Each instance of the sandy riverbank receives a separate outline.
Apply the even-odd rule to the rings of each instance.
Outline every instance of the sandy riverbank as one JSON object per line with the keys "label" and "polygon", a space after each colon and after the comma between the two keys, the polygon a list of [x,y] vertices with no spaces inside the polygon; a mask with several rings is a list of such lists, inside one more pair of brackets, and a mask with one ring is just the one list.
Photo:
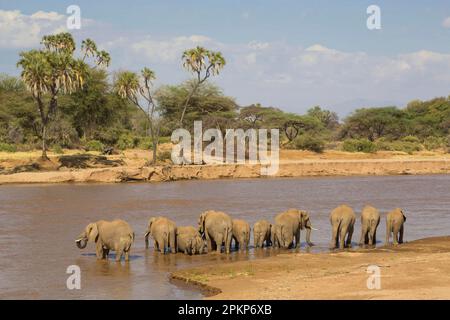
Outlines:
{"label": "sandy riverbank", "polygon": [[[214,294],[208,299],[450,299],[450,237],[437,237],[418,240],[395,247],[391,246],[374,249],[362,249],[339,252],[309,254],[302,250],[298,253],[288,252],[262,259],[210,265],[175,272],[172,276],[175,279],[204,287]],[[367,289],[367,280],[370,275],[367,271],[368,265],[376,265],[380,267],[381,275],[381,290],[371,290]]]}
{"label": "sandy riverbank", "polygon": [[[74,153],[63,156],[67,159],[62,164],[61,158],[55,155],[46,164],[35,160],[37,155],[18,154],[14,155],[0,155],[0,184],[17,183],[55,183],[74,182],[81,183],[88,182],[113,183],[131,181],[145,181],[152,182],[197,179],[248,178],[268,177],[261,175],[261,166],[248,164],[242,165],[233,164],[191,165],[180,166],[163,163],[156,166],[147,166],[149,152],[140,150],[130,150],[119,155],[100,157],[94,154],[90,154],[93,158],[83,162],[70,160],[70,167],[66,165],[67,160],[79,156]],[[332,176],[367,175],[437,174],[443,174],[450,173],[450,154],[428,153],[422,153],[411,155],[389,152],[372,154],[352,153],[329,151],[322,154],[316,154],[309,152],[290,150],[281,150],[279,169],[275,177]]]}

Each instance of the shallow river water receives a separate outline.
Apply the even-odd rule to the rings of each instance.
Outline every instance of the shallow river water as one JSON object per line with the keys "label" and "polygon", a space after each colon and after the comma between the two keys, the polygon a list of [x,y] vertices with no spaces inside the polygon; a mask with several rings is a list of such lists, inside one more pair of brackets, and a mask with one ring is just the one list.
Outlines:
{"label": "shallow river water", "polygon": [[[251,250],[246,254],[189,256],[154,253],[152,249],[145,250],[143,236],[147,221],[151,216],[164,215],[176,221],[178,225],[196,225],[198,216],[202,211],[210,209],[225,211],[234,217],[240,217],[253,224],[256,220],[264,218],[271,220],[274,215],[291,207],[310,210],[313,227],[320,229],[312,233],[313,251],[327,251],[331,233],[328,218],[331,209],[342,203],[347,203],[356,210],[358,218],[352,242],[358,242],[360,229],[359,215],[364,204],[371,204],[380,209],[382,218],[378,233],[379,246],[384,239],[385,231],[384,214],[397,206],[403,208],[406,216],[405,241],[432,236],[450,234],[450,175],[424,176],[356,177],[335,177],[288,179],[263,179],[196,181],[183,181],[166,183],[106,184],[14,185],[0,186],[0,298],[51,299],[65,298],[74,299],[198,299],[202,297],[199,292],[177,286],[168,281],[169,273],[180,268],[206,263],[258,258],[274,254],[272,250]],[[130,262],[96,261],[93,244],[80,251],[74,244],[75,238],[89,222],[103,219],[110,220],[115,218],[122,218],[130,223],[137,235]],[[77,264],[81,270],[81,290],[68,290],[66,286],[66,267]]]}

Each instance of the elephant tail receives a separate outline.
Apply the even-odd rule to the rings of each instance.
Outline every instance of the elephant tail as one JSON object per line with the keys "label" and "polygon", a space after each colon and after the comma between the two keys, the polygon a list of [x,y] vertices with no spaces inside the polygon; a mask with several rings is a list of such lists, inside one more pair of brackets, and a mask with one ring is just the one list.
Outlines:
{"label": "elephant tail", "polygon": [[124,251],[127,252],[130,250],[131,246],[134,241],[135,237],[135,233],[133,233],[135,232],[131,233],[127,236],[129,236],[129,240],[131,241],[128,241],[129,243],[126,247]]}

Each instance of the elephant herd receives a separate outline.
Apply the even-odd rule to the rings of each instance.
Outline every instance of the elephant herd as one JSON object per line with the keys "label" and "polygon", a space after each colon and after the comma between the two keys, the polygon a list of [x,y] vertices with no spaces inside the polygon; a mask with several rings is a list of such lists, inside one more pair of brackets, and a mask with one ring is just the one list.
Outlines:
{"label": "elephant herd", "polygon": [[[239,219],[232,219],[227,213],[209,210],[200,214],[197,228],[192,226],[177,226],[175,222],[163,216],[150,218],[144,236],[146,249],[149,247],[149,236],[154,240],[154,250],[164,253],[169,252],[175,253],[180,252],[191,255],[205,253],[205,246],[208,252],[222,253],[222,247],[226,253],[230,253],[233,240],[236,249],[243,250],[248,249],[250,239],[251,227],[247,221]],[[317,230],[312,227],[309,214],[305,210],[290,209],[276,215],[273,223],[266,220],[259,220],[253,226],[254,247],[261,248],[268,246],[287,249],[300,247],[300,230],[306,230],[306,242],[308,246],[312,246],[311,237],[311,230]],[[76,241],[78,248],[82,249],[86,247],[88,241],[94,242],[96,247],[96,255],[98,259],[107,259],[110,250],[116,251],[116,261],[120,261],[122,255],[128,261],[131,246],[136,236],[129,224],[122,220],[105,221],[101,220],[94,223],[89,223],[85,229],[79,236]],[[330,218],[332,233],[331,248],[341,248],[350,247],[356,219],[356,215],[352,208],[346,205],[341,205],[331,211]],[[380,212],[372,206],[365,206],[361,214],[361,232],[360,245],[374,245],[376,241],[376,233],[380,220]],[[401,209],[397,208],[387,214],[386,219],[386,244],[388,241],[393,233],[393,244],[403,243],[404,224],[406,217]]]}

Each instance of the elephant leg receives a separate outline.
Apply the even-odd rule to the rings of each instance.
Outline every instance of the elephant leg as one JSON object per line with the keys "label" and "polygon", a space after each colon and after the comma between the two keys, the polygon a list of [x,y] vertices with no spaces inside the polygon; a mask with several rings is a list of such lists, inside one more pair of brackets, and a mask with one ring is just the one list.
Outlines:
{"label": "elephant leg", "polygon": [[116,257],[115,261],[118,262],[120,261],[123,253],[123,250],[121,249],[117,250],[116,251]]}
{"label": "elephant leg", "polygon": [[259,239],[256,234],[255,236],[254,234],[254,244],[255,248],[258,248],[259,246]]}
{"label": "elephant leg", "polygon": [[344,249],[345,247],[346,240],[345,239],[346,236],[348,231],[348,225],[347,227],[343,226],[342,228],[341,226],[339,237],[339,249]]}
{"label": "elephant leg", "polygon": [[295,237],[295,248],[300,248],[301,244],[300,239],[300,229],[296,232]]}
{"label": "elephant leg", "polygon": [[221,250],[222,244],[225,239],[223,239],[223,235],[220,234],[215,237],[216,247],[217,245],[216,251],[217,253],[221,253]]}
{"label": "elephant leg", "polygon": [[386,225],[386,232],[385,241],[385,245],[388,245],[390,240],[391,226],[389,222],[387,222]]}
{"label": "elephant leg", "polygon": [[104,248],[103,250],[103,254],[102,259],[106,259],[107,261],[109,253],[109,249]]}
{"label": "elephant leg", "polygon": [[373,231],[373,235],[372,240],[373,241],[372,245],[376,245],[376,229]]}
{"label": "elephant leg", "polygon": [[404,229],[404,225],[402,224],[399,231],[399,243],[402,244],[403,242]]}
{"label": "elephant leg", "polygon": [[400,228],[401,227],[394,226],[393,233],[393,243],[394,245],[398,245],[399,236]]}
{"label": "elephant leg", "polygon": [[348,228],[347,239],[346,243],[346,247],[350,248],[352,247],[352,243],[351,242],[354,229],[354,226],[352,225],[351,224]]}
{"label": "elephant leg", "polygon": [[362,225],[361,228],[361,234],[360,238],[359,245],[362,246],[365,244],[366,233],[367,231],[365,225]]}
{"label": "elephant leg", "polygon": [[96,243],[96,255],[97,259],[104,259],[104,253],[103,246],[100,240]]}
{"label": "elephant leg", "polygon": [[176,242],[175,239],[175,233],[173,230],[170,234],[169,243],[171,251],[171,253],[175,253],[177,252],[175,242]]}
{"label": "elephant leg", "polygon": [[125,261],[129,261],[129,250],[127,251],[125,251]]}
{"label": "elephant leg", "polygon": [[209,253],[212,252],[213,248],[212,247],[212,242],[208,234],[206,232],[206,239],[208,251]]}
{"label": "elephant leg", "polygon": [[339,229],[339,225],[337,224],[333,224],[332,228],[332,232],[331,239],[330,248],[337,248],[339,244],[338,237],[339,237],[338,233]]}
{"label": "elephant leg", "polygon": [[227,236],[225,240],[224,238],[225,246],[225,251],[228,255],[230,253],[231,243],[232,236],[230,231],[229,231]]}

